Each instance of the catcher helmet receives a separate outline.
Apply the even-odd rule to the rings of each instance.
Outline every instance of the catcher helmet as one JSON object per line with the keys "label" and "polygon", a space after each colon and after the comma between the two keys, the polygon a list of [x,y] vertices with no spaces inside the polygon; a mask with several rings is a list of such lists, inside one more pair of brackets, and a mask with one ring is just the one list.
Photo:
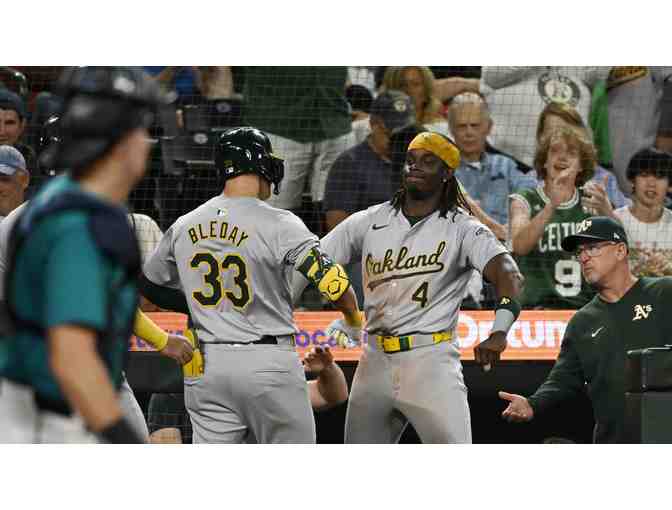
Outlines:
{"label": "catcher helmet", "polygon": [[230,178],[249,173],[255,173],[261,176],[274,186],[274,193],[279,194],[280,183],[284,176],[284,163],[282,159],[273,155],[271,143],[266,134],[254,127],[240,127],[228,130],[219,137],[215,147],[215,162],[218,174],[223,183]]}
{"label": "catcher helmet", "polygon": [[43,164],[52,168],[68,168],[72,170],[85,167],[102,156],[121,139],[124,134],[139,127],[149,127],[153,121],[153,110],[160,104],[168,103],[174,98],[164,93],[151,77],[138,68],[122,67],[74,67],[65,69],[59,80],[56,91],[64,100],[59,114],[61,139],[59,144],[52,144],[43,156]]}

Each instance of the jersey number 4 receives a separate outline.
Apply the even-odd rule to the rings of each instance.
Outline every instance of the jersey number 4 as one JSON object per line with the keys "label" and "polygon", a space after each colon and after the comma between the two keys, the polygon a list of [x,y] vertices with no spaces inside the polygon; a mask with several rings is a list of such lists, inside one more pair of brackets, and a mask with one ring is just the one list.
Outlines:
{"label": "jersey number 4", "polygon": [[[220,263],[213,254],[201,252],[194,255],[189,265],[197,271],[202,264],[208,265],[208,272],[202,275],[205,285],[210,288],[192,292],[192,297],[203,306],[217,306],[225,295],[236,309],[243,309],[250,303],[252,294],[250,287],[247,281],[248,275],[246,263],[239,254],[227,254]],[[221,277],[220,266],[223,272],[233,269],[237,272],[234,277],[235,289],[231,290],[225,288]]]}
{"label": "jersey number 4", "polygon": [[411,300],[419,303],[421,308],[426,307],[428,300],[428,282],[423,282],[413,294]]}

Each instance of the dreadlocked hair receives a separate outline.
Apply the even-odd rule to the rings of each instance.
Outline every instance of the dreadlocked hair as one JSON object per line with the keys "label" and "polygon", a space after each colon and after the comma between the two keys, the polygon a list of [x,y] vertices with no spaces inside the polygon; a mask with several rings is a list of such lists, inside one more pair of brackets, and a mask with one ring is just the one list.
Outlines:
{"label": "dreadlocked hair", "polygon": [[[453,175],[450,179],[443,183],[441,197],[439,203],[439,216],[446,218],[449,211],[453,211],[453,216],[458,213],[458,209],[461,208],[468,212],[469,215],[474,215],[458,181]],[[406,190],[402,184],[393,197],[391,203],[395,210],[400,211],[406,196]]]}

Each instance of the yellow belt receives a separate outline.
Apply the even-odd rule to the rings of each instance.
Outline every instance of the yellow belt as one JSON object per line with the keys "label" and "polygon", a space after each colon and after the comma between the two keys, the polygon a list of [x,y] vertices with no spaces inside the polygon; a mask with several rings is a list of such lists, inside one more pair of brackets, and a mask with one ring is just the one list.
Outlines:
{"label": "yellow belt", "polygon": [[429,340],[430,335],[383,336],[377,336],[377,344],[378,348],[386,353],[394,353],[407,351],[419,346],[437,344],[444,342],[450,342],[453,338],[453,331],[444,331],[431,334],[431,342],[421,342],[420,338]]}

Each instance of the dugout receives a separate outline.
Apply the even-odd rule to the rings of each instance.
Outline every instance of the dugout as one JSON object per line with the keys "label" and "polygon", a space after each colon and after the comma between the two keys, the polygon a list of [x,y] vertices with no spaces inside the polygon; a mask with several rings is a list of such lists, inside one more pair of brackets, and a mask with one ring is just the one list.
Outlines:
{"label": "dugout", "polygon": [[[465,381],[469,390],[469,399],[474,443],[497,443],[501,444],[540,443],[549,438],[563,438],[580,443],[591,443],[593,423],[591,404],[586,395],[562,404],[528,424],[510,424],[501,419],[500,414],[507,404],[496,396],[499,389],[528,396],[542,383],[553,365],[551,360],[503,361],[488,373],[484,373],[474,361],[463,361]],[[153,352],[131,352],[126,376],[146,414],[150,392],[182,392],[182,373],[173,361]],[[330,410],[315,414],[318,443],[342,443],[345,418],[346,403]],[[357,361],[339,361],[350,387]],[[401,443],[418,443],[419,439],[410,425],[402,437]]]}

